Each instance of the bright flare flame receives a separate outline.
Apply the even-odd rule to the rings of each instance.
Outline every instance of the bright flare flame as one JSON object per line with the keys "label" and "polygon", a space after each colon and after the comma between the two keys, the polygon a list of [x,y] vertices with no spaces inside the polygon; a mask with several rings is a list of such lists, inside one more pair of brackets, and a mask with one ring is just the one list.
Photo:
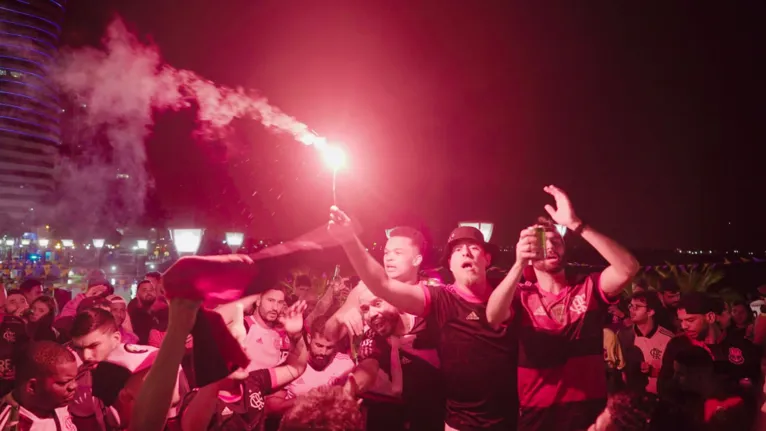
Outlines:
{"label": "bright flare flame", "polygon": [[147,250],[148,248],[148,240],[137,240],[137,249],[143,250]]}
{"label": "bright flare flame", "polygon": [[63,246],[63,247],[68,248],[74,247],[74,241],[70,239],[62,239],[61,242]]}
{"label": "bright flare flame", "polygon": [[346,161],[346,156],[344,151],[340,147],[334,146],[327,145],[323,146],[317,146],[317,148],[322,154],[325,163],[335,171],[344,166]]}
{"label": "bright flare flame", "polygon": [[105,243],[105,239],[93,239],[92,242],[94,247],[98,249],[102,248],[103,247]]}

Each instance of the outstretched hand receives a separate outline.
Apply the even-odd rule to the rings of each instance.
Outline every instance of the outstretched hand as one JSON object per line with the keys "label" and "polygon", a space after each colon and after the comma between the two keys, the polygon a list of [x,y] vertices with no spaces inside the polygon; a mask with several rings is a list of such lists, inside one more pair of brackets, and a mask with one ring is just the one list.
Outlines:
{"label": "outstretched hand", "polygon": [[300,334],[303,329],[303,314],[307,307],[306,301],[301,300],[286,309],[279,317],[279,323],[282,325],[289,336],[293,337]]}
{"label": "outstretched hand", "polygon": [[330,209],[330,220],[327,229],[331,236],[332,236],[339,242],[347,242],[354,238],[355,232],[350,218],[341,210],[336,206],[332,206]]}
{"label": "outstretched hand", "polygon": [[564,191],[553,185],[548,186],[544,187],[544,191],[549,194],[554,198],[556,204],[556,208],[550,205],[545,205],[545,209],[551,217],[557,224],[562,225],[571,230],[575,230],[582,221],[576,216],[570,200]]}

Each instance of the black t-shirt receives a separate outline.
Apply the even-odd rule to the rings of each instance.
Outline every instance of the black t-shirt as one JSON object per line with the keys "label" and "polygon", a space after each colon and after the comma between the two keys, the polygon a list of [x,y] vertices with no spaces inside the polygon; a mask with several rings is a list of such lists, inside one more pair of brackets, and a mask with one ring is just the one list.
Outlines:
{"label": "black t-shirt", "polygon": [[29,339],[26,330],[26,324],[21,318],[10,315],[4,315],[0,324],[0,396],[8,393],[12,388],[15,377],[16,363],[19,355],[28,343]]}
{"label": "black t-shirt", "polygon": [[[271,392],[272,387],[271,372],[267,369],[252,371],[242,383],[242,396],[239,401],[231,403],[225,402],[219,398],[217,404],[215,412],[208,429],[219,431],[246,431],[259,430],[265,419],[265,396]],[[182,415],[185,414],[186,409],[191,401],[197,394],[196,390],[191,392],[184,398],[182,406]]]}
{"label": "black t-shirt", "polygon": [[489,325],[486,316],[486,304],[470,302],[459,295],[452,286],[425,286],[427,317],[430,323],[441,330],[438,347],[446,389],[447,407],[446,423],[459,431],[488,430],[516,430],[518,411],[517,381],[517,341],[512,332],[507,326],[494,331]]}
{"label": "black t-shirt", "polygon": [[[399,352],[402,371],[402,397],[405,402],[412,401],[418,403],[423,402],[423,397],[442,399],[443,392],[441,372],[425,359],[400,347]],[[371,330],[367,330],[360,344],[359,357],[360,361],[368,358],[372,358],[378,361],[380,369],[391,378],[391,346],[386,338]],[[413,347],[417,346],[418,342],[416,337]]]}
{"label": "black t-shirt", "polygon": [[759,388],[761,376],[760,360],[761,356],[757,347],[747,339],[727,336],[717,344],[704,345],[694,342],[685,335],[681,334],[670,340],[663,356],[663,363],[658,382],[658,388],[662,396],[664,390],[668,390],[671,383],[674,372],[673,364],[676,356],[680,351],[695,345],[706,349],[713,357],[716,374],[724,377],[733,386],[738,386],[743,379],[749,379],[755,389]]}

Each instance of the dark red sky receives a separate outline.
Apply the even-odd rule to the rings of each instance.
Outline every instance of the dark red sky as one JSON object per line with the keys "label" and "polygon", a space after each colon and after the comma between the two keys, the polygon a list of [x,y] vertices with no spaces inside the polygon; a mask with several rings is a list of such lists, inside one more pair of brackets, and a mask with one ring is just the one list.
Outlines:
{"label": "dark red sky", "polygon": [[[339,202],[373,232],[400,223],[428,224],[438,242],[459,219],[487,219],[496,222],[497,242],[511,243],[519,230],[544,211],[543,184],[554,183],[568,190],[582,218],[630,246],[645,248],[741,248],[765,251],[763,158],[754,154],[766,137],[764,127],[766,6],[753,1],[675,6],[663,1],[629,5],[615,2],[591,2],[587,8],[566,2],[528,2],[526,7],[511,7],[502,2],[450,2],[190,0],[72,0],[64,42],[74,44],[94,42],[115,12],[157,43],[169,64],[193,70],[222,84],[257,88],[278,106],[323,134],[346,142],[350,159],[338,182]],[[225,143],[202,143],[192,140],[193,114],[160,115],[156,132],[147,146],[157,194],[169,213],[190,214],[209,226],[245,226],[254,233],[273,232],[276,237],[290,237],[323,223],[331,201],[330,178],[313,149],[264,131],[253,121],[240,122],[237,135]]]}

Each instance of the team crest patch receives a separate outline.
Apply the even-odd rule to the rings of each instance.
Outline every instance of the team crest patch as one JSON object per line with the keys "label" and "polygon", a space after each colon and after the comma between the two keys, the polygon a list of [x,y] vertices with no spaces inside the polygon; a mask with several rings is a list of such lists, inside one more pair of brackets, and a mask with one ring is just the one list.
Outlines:
{"label": "team crest patch", "polygon": [[744,358],[742,352],[739,348],[734,347],[730,347],[729,352],[729,361],[733,364],[738,365],[742,365],[744,362]]}
{"label": "team crest patch", "polygon": [[130,352],[128,353],[141,354],[146,353],[150,350],[142,346],[141,346],[133,344],[125,344],[125,351]]}

